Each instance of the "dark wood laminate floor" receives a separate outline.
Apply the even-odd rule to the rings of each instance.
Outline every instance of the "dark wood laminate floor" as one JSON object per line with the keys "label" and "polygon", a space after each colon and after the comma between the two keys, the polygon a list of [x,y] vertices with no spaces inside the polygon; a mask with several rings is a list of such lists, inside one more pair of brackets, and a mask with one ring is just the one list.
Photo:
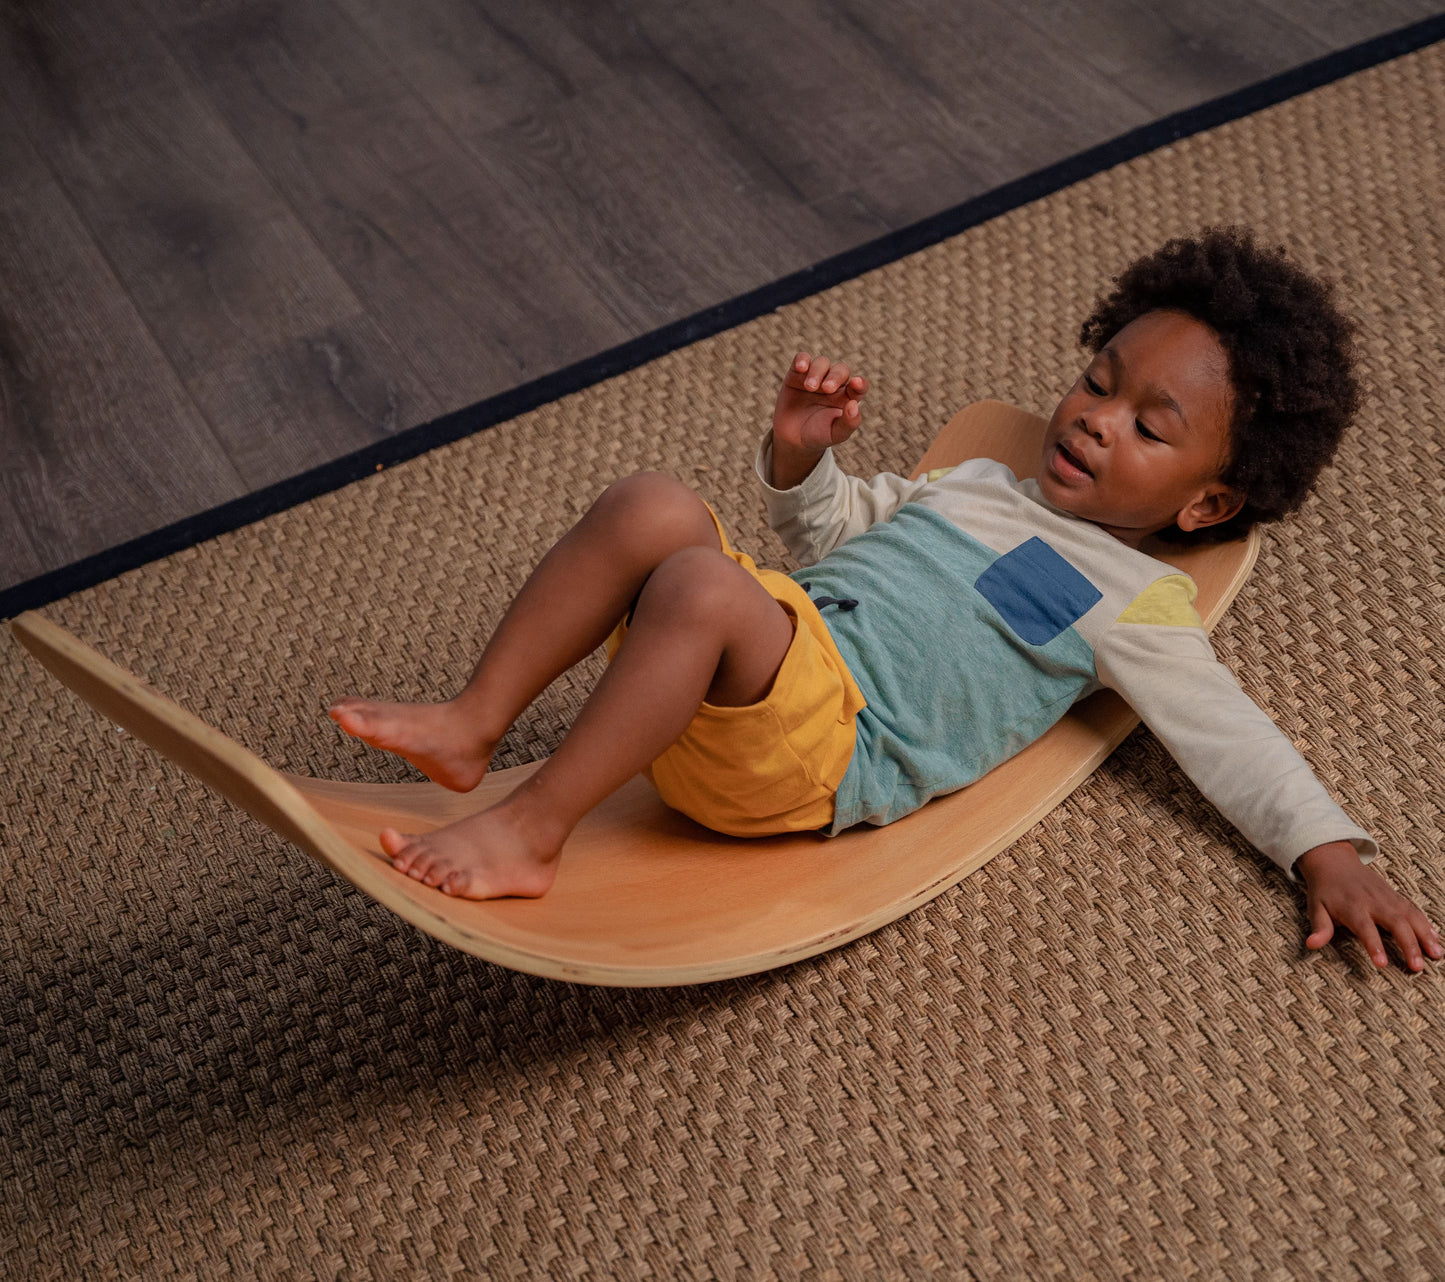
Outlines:
{"label": "dark wood laminate floor", "polygon": [[1439,0],[1220,0],[1208,6],[1184,0],[712,0],[707,5],[650,0],[0,0],[0,588],[20,582],[544,374],[912,222],[1139,125],[1437,12]]}

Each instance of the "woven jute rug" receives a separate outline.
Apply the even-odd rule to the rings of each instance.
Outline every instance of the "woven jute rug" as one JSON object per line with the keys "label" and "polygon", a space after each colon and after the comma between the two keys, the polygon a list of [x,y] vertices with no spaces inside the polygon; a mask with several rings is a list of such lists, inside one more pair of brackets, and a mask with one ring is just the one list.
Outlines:
{"label": "woven jute rug", "polygon": [[[496,968],[413,930],[96,717],[6,640],[0,647],[4,876],[0,881],[0,1271],[8,1277],[974,1278],[1435,1278],[1445,1275],[1445,975],[1376,971],[1353,940],[1315,955],[1304,949],[1303,897],[1220,820],[1149,734],[1140,731],[1065,806],[960,886],[870,938],[781,971],[699,988],[630,991],[567,986]],[[1445,46],[1432,46],[1129,162],[886,267],[399,467],[63,600],[50,615],[277,765],[343,780],[404,780],[409,769],[344,739],[322,713],[340,692],[426,699],[450,694],[534,562],[614,477],[653,467],[695,483],[759,560],[787,565],[750,481],[749,462],[787,358],[799,347],[848,358],[876,384],[843,463],[856,473],[906,469],[957,407],[988,395],[1046,413],[1080,368],[1077,328],[1095,294],[1135,255],[1211,222],[1246,222],[1337,282],[1362,322],[1369,403],[1337,463],[1304,513],[1268,533],[1256,573],[1216,635],[1220,654],[1385,851],[1379,867],[1438,922],[1445,921],[1439,807],[1445,792],[1441,565],[1445,336]],[[508,737],[498,764],[527,762],[554,748],[601,669],[599,655],[545,694]]]}

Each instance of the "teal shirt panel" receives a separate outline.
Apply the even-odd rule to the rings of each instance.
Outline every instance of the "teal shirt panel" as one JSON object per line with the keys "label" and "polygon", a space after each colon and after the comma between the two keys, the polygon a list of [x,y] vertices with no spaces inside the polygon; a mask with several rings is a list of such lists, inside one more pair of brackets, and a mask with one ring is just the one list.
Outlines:
{"label": "teal shirt panel", "polygon": [[1072,625],[1100,596],[1091,583],[1039,538],[1002,556],[926,505],[906,503],[891,517],[839,546],[813,566],[791,573],[813,599],[857,600],[855,609],[823,604],[822,615],[868,705],[858,714],[855,752],[839,788],[830,836],[860,822],[885,825],[922,806],[929,799],[964,787],[1035,740],[1097,683],[1093,648]]}

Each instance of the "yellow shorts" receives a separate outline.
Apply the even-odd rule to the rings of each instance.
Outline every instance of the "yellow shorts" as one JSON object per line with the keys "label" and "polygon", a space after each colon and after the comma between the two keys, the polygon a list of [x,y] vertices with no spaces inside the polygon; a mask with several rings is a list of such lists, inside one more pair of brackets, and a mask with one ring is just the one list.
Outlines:
{"label": "yellow shorts", "polygon": [[[742,707],[715,706],[704,701],[687,729],[645,772],[667,804],[715,831],[741,836],[821,829],[833,821],[835,794],[853,756],[856,714],[866,704],[817,608],[800,585],[780,572],[758,568],[750,557],[732,549],[716,515],[709,506],[723,551],[756,579],[793,619],[794,636],[769,692],[760,702]],[[606,641],[606,656],[610,663],[627,633],[626,618]]]}

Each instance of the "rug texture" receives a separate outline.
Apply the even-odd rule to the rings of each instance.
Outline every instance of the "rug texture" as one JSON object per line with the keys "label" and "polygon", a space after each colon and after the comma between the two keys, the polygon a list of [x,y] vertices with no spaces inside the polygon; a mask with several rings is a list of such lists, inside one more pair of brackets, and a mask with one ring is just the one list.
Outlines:
{"label": "rug texture", "polygon": [[[1445,1262],[1445,971],[1377,973],[1356,944],[1305,951],[1302,896],[1222,822],[1147,732],[1136,733],[1066,805],[957,888],[865,940],[778,972],[698,988],[628,991],[569,986],[503,970],[419,934],[94,715],[7,640],[0,647],[4,878],[0,882],[0,1271],[12,1278],[915,1278],[1441,1278]],[[851,471],[906,470],[955,409],[994,396],[1046,414],[1082,366],[1077,330],[1094,297],[1132,257],[1211,222],[1245,222],[1338,282],[1362,325],[1368,404],[1309,507],[1267,535],[1258,569],[1216,634],[1219,653],[1382,848],[1381,870],[1442,923],[1440,823],[1445,767],[1442,689],[1445,367],[1445,46],[1433,46],[1130,162],[879,270],[375,477],[61,601],[48,614],[281,768],[351,780],[405,780],[408,768],[345,739],[323,716],[334,695],[448,696],[535,561],[614,477],[659,468],[696,485],[760,561],[786,567],[748,470],[787,359],[800,348],[843,356],[873,380],[862,433],[842,451]],[[553,750],[601,669],[598,655],[542,696],[505,741],[498,764],[521,764]]]}

